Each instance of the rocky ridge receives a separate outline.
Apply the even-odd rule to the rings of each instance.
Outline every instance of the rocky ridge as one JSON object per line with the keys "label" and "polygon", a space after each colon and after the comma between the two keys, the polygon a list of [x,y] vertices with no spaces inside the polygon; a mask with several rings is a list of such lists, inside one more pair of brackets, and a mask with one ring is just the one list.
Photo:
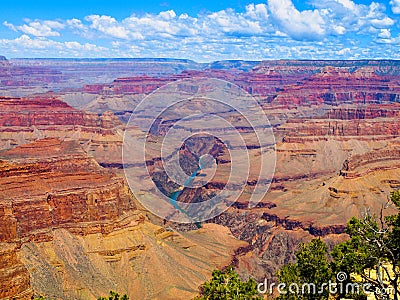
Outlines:
{"label": "rocky ridge", "polygon": [[[37,293],[51,298],[74,299],[94,299],[111,289],[135,295],[141,298],[186,299],[194,296],[200,283],[205,281],[214,267],[224,267],[232,258],[233,250],[245,244],[233,238],[226,229],[213,224],[195,233],[180,234],[151,223],[145,212],[138,209],[123,180],[113,172],[103,168],[81,148],[79,142],[48,138],[0,152],[0,214],[2,219],[0,241],[1,246],[0,259],[1,278],[0,295],[2,299],[26,299]],[[122,272],[115,274],[116,268]]]}
{"label": "rocky ridge", "polygon": [[46,97],[13,98],[7,97],[0,97],[0,149],[10,149],[16,146],[32,142],[38,139],[49,138],[56,138],[74,140],[78,141],[85,149],[89,153],[95,157],[101,163],[108,164],[121,163],[122,135],[123,125],[117,117],[111,112],[105,112],[100,115],[93,113],[89,113],[75,109],[55,97],[51,95]]}

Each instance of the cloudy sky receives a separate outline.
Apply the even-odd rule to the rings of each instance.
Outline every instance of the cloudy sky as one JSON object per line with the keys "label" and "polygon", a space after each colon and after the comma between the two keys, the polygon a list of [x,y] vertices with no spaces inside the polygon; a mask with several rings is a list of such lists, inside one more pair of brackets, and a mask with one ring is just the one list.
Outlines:
{"label": "cloudy sky", "polygon": [[10,58],[23,57],[166,57],[191,59],[202,62],[224,59],[243,59],[250,60],[273,59],[350,59],[383,58],[400,59],[400,0],[381,1],[353,0],[280,0],[248,1],[244,0],[230,1],[207,0],[203,1],[153,0],[71,0],[67,1],[29,0],[14,0],[1,2],[0,19],[0,54]]}

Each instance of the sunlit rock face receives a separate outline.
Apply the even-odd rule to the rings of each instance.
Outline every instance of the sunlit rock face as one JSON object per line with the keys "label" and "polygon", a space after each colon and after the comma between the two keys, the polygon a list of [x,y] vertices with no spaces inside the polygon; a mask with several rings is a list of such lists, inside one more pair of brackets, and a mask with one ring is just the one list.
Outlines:
{"label": "sunlit rock face", "polygon": [[[14,297],[24,299],[36,293],[67,299],[94,299],[111,289],[130,293],[132,298],[190,299],[197,293],[197,286],[209,278],[212,269],[234,263],[242,275],[258,279],[273,278],[277,268],[293,259],[297,244],[320,236],[331,246],[347,237],[343,233],[346,222],[353,216],[360,216],[367,206],[377,213],[391,191],[400,187],[399,121],[400,113],[400,64],[394,61],[268,61],[257,63],[218,62],[211,64],[198,65],[190,62],[142,62],[134,73],[114,62],[97,64],[85,69],[79,61],[63,62],[46,61],[42,68],[29,61],[10,62],[0,58],[2,90],[14,95],[0,98],[0,199],[1,231],[0,274],[5,274],[0,283],[0,298]],[[155,218],[136,203],[124,183],[121,153],[125,124],[138,103],[165,84],[192,77],[219,78],[240,86],[256,99],[268,117],[275,133],[276,169],[269,191],[255,208],[248,208],[249,196],[259,180],[256,176],[257,166],[252,166],[244,192],[228,210],[211,220],[200,229],[193,225],[178,224]],[[181,187],[167,177],[157,156],[146,162],[150,174],[167,196],[179,190],[177,201],[184,203],[200,203],[221,192],[228,177],[231,161],[226,147],[217,138],[197,136],[187,140],[179,149],[180,163],[188,175],[198,171],[200,157],[205,154],[213,155],[221,171],[203,187],[194,189]],[[260,151],[253,139],[251,129],[238,123],[236,127],[244,139],[250,159],[260,156]],[[160,121],[160,125],[150,133],[153,141],[162,140],[175,121],[172,116]],[[229,120],[237,120],[237,115],[228,111],[221,115]],[[201,103],[193,101],[191,110],[201,109]],[[224,135],[229,134],[225,127],[213,128]],[[33,92],[42,94],[17,98],[15,94],[25,95]],[[142,111],[143,119],[151,115],[151,111]],[[29,71],[33,75],[22,81]],[[115,275],[116,269],[125,275]]]}
{"label": "sunlit rock face", "polygon": [[138,209],[123,180],[112,171],[101,167],[94,158],[87,155],[78,142],[48,138],[0,152],[0,214],[2,221],[0,231],[1,298],[27,299],[34,294],[41,294],[52,298],[75,299],[95,299],[111,290],[119,290],[139,297],[184,299],[193,297],[197,291],[197,286],[207,279],[213,269],[229,264],[233,258],[235,249],[247,244],[233,238],[227,228],[213,224],[204,227],[200,231],[181,235],[151,223],[143,211]]}
{"label": "sunlit rock face", "polygon": [[[249,268],[261,275],[264,271],[273,277],[277,266],[293,257],[293,248],[298,242],[307,240],[314,236],[324,236],[331,244],[344,238],[343,234],[346,222],[353,216],[360,216],[366,206],[377,212],[392,189],[398,187],[400,157],[397,149],[399,145],[400,89],[399,81],[400,65],[394,61],[267,61],[253,67],[251,71],[225,69],[185,72],[178,76],[169,77],[170,83],[191,76],[220,78],[235,83],[251,94],[260,102],[275,131],[277,162],[275,175],[269,191],[255,209],[248,210],[249,197],[245,192],[227,212],[229,218],[216,218],[212,221],[229,227],[236,236],[249,242],[252,246],[242,250],[238,256],[238,264],[243,268]],[[203,201],[218,192],[224,187],[223,180],[215,178],[204,187],[195,189],[184,188],[178,198],[182,203]],[[114,81],[109,87],[117,95],[123,86],[140,84],[140,86],[153,85],[156,79],[141,77]],[[197,167],[198,157],[195,150],[205,143],[199,140],[196,147],[182,147],[183,164],[190,169]],[[166,177],[161,175],[156,178],[168,195],[178,187]],[[271,241],[288,243],[285,252],[274,256],[267,253],[277,248]],[[165,126],[153,134],[162,138],[168,130],[168,120],[164,120]],[[230,163],[222,147],[219,155],[220,165]],[[250,157],[258,154],[249,142],[248,149]],[[253,177],[247,184],[249,192],[257,182]],[[150,171],[161,167],[159,160],[155,159]],[[193,228],[189,226],[177,226],[181,229]],[[265,266],[265,257],[272,261]],[[151,92],[144,91],[143,98]],[[250,231],[248,223],[255,229]],[[242,137],[248,133],[242,130]],[[214,140],[215,148],[220,147]],[[159,83],[167,81],[163,77]],[[251,271],[242,271],[249,275]],[[279,238],[274,237],[279,231]]]}

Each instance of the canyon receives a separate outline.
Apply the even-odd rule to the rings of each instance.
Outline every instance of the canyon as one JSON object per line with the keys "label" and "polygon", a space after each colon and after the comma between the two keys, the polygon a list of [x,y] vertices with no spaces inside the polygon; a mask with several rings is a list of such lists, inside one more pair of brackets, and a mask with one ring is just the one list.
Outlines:
{"label": "canyon", "polygon": [[209,276],[214,268],[229,264],[235,249],[245,244],[233,238],[228,230],[216,225],[206,226],[196,233],[177,233],[152,223],[143,209],[138,208],[123,180],[112,171],[101,167],[93,157],[89,157],[76,140],[66,141],[54,138],[46,138],[1,152],[1,193],[0,212],[2,221],[0,238],[1,250],[1,273],[0,298],[5,299],[27,299],[39,293],[55,299],[90,299],[107,294],[109,290],[120,290],[143,299],[150,298],[177,299],[175,297],[189,297],[195,294],[198,286]]}
{"label": "canyon", "polygon": [[[181,60],[9,60],[0,58],[1,77],[0,118],[0,212],[2,220],[0,234],[1,299],[25,299],[40,294],[56,299],[94,299],[111,289],[126,293],[135,299],[189,299],[196,295],[198,286],[210,277],[212,269],[234,264],[242,278],[273,279],[278,268],[293,259],[299,243],[318,237],[324,239],[330,247],[347,238],[343,228],[352,216],[361,216],[367,208],[378,213],[391,191],[400,187],[400,63],[396,61],[293,61],[289,60],[254,62],[231,61],[202,64]],[[164,113],[153,125],[149,137],[149,157],[137,178],[148,174],[166,196],[181,189],[176,202],[184,205],[205,201],[225,188],[233,162],[230,151],[246,151],[252,163],[244,186],[228,186],[232,190],[244,189],[236,202],[221,214],[201,224],[181,224],[157,217],[147,210],[130,190],[124,174],[122,156],[124,133],[139,134],[140,128],[125,128],[135,107],[165,85],[192,78],[216,78],[236,85],[254,97],[269,121],[262,129],[272,128],[275,140],[274,144],[258,145],[253,128],[236,112],[206,105],[200,101],[191,101],[188,107],[177,107],[181,113],[200,112],[204,121],[211,119],[210,109],[215,109],[220,117],[230,121],[246,143],[245,149],[232,145],[226,146],[221,139],[200,135],[185,141],[178,151],[182,168],[189,175],[199,169],[199,157],[208,154],[216,160],[216,173],[206,185],[194,188],[182,187],[169,178],[159,154],[163,140],[178,121],[176,112]],[[277,160],[272,180],[258,177],[260,157],[270,162],[273,151]],[[249,208],[250,196],[257,185],[269,185],[269,190],[254,208]],[[232,129],[221,125],[212,129],[227,140],[232,134]],[[140,118],[153,118],[152,108],[141,111]],[[143,195],[152,195],[152,189],[143,183]],[[27,82],[20,79],[29,71],[31,75]],[[189,131],[186,123],[180,123],[180,130]],[[207,169],[198,172],[207,175]]]}

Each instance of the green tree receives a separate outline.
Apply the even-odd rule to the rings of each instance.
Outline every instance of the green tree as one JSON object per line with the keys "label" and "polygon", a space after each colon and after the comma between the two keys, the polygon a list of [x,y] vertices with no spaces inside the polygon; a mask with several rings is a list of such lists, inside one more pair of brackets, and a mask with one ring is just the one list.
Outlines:
{"label": "green tree", "polygon": [[278,299],[328,299],[329,295],[327,287],[321,288],[324,283],[328,283],[333,277],[329,262],[327,246],[321,239],[313,239],[309,244],[300,244],[300,250],[296,254],[296,262],[284,266],[278,273],[278,282],[285,285]]}
{"label": "green tree", "polygon": [[129,300],[129,298],[125,293],[124,295],[120,297],[121,296],[117,293],[113,291],[110,291],[110,296],[106,297],[99,297],[98,300]]}
{"label": "green tree", "polygon": [[[396,191],[391,194],[390,200],[381,208],[379,216],[372,215],[368,209],[362,219],[353,217],[349,222],[346,228],[346,233],[350,234],[350,240],[335,247],[332,252],[333,259],[332,268],[336,271],[340,271],[356,275],[360,278],[360,282],[364,284],[368,284],[376,299],[389,299],[391,293],[394,300],[398,300],[400,295],[399,285],[400,273],[400,191]],[[397,214],[385,217],[383,212],[393,204],[397,210]]]}
{"label": "green tree", "polygon": [[[334,297],[339,298],[366,299],[365,291],[374,293],[376,299],[381,300],[393,299],[400,300],[399,284],[400,276],[400,191],[396,191],[391,194],[389,201],[381,208],[379,216],[374,216],[368,209],[361,219],[354,217],[348,222],[345,232],[351,237],[348,241],[336,245],[329,254],[326,246],[320,239],[314,239],[308,244],[302,244],[296,255],[296,262],[282,267],[278,274],[279,282],[287,285],[294,284],[300,287],[306,283],[314,283],[318,289],[324,283],[332,282],[338,284]],[[321,295],[304,294],[301,288],[299,293],[280,294],[279,299],[328,299],[330,290],[325,289]],[[397,209],[397,214],[384,217],[384,211],[392,205]]]}
{"label": "green tree", "polygon": [[238,274],[234,271],[234,267],[230,265],[225,271],[217,270],[213,271],[211,280],[204,283],[200,288],[200,296],[195,298],[197,300],[242,300],[255,299],[259,300],[263,299],[258,293],[257,288],[257,284],[254,279],[250,279],[246,282],[241,280]]}

